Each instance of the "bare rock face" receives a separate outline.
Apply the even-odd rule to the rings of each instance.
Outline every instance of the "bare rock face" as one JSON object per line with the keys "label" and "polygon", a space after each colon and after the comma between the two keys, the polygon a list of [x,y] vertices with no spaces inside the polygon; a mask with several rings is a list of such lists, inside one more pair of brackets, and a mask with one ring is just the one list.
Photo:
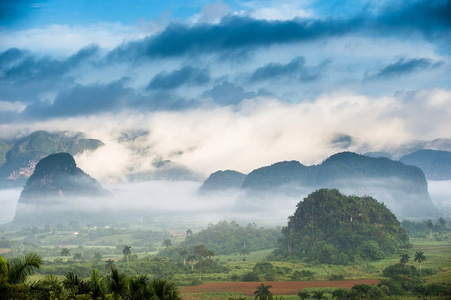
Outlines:
{"label": "bare rock face", "polygon": [[30,177],[20,196],[15,217],[11,224],[22,226],[40,226],[53,223],[58,223],[62,220],[67,221],[67,213],[73,218],[83,218],[89,211],[86,206],[90,203],[95,202],[96,198],[108,196],[111,194],[106,190],[94,179],[77,167],[74,158],[68,153],[52,154],[44,158],[37,164],[33,174]]}

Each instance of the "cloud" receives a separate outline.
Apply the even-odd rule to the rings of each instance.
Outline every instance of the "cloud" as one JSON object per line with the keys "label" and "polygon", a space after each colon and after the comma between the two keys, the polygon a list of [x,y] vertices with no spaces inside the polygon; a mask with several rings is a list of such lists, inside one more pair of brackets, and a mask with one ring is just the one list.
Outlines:
{"label": "cloud", "polygon": [[257,95],[253,92],[247,92],[241,87],[235,85],[227,81],[223,81],[222,83],[214,86],[213,89],[204,92],[202,95],[203,98],[208,98],[212,99],[214,103],[222,106],[227,105],[236,105],[240,103],[245,99],[253,98]]}
{"label": "cloud", "polygon": [[297,56],[293,60],[286,64],[275,63],[271,63],[264,66],[256,69],[253,73],[250,78],[250,82],[255,82],[274,79],[279,79],[282,77],[294,77],[300,81],[311,81],[316,79],[320,76],[321,70],[327,62],[322,63],[322,66],[314,67],[310,67],[305,65],[306,59],[301,56]]}
{"label": "cloud", "polygon": [[339,37],[351,34],[363,36],[368,35],[390,35],[407,38],[406,32],[413,34],[420,34],[429,38],[449,39],[451,24],[444,16],[443,11],[448,11],[451,5],[449,1],[445,2],[441,1],[434,2],[426,1],[419,1],[401,8],[397,11],[386,10],[376,16],[367,16],[364,11],[359,15],[345,19],[333,19],[297,18],[283,21],[277,20],[276,21],[256,19],[243,15],[227,15],[217,24],[198,23],[192,26],[179,22],[173,22],[163,31],[145,39],[120,46],[111,52],[109,56],[110,60],[126,60],[132,58],[139,60],[143,58],[174,57],[186,55],[197,55],[208,52],[233,52],[254,49],[279,44],[287,44],[313,41],[329,37]]}
{"label": "cloud", "polygon": [[365,79],[367,80],[396,77],[405,75],[416,72],[414,73],[420,72],[426,70],[430,70],[441,67],[445,63],[442,61],[438,62],[434,62],[433,60],[425,58],[411,59],[401,58],[396,62],[381,68],[373,75],[366,74]]}
{"label": "cloud", "polygon": [[177,88],[183,85],[202,85],[209,82],[210,78],[209,71],[206,69],[201,69],[189,66],[185,66],[180,69],[169,72],[171,73],[163,72],[159,73],[153,77],[153,78],[149,83],[147,89],[154,89],[167,90]]}
{"label": "cloud", "polygon": [[208,4],[207,4],[203,7],[200,13],[194,17],[198,23],[218,23],[224,15],[225,16],[230,10],[230,5],[226,3],[225,4],[222,0],[218,0],[212,3]]}
{"label": "cloud", "polygon": [[124,86],[126,79],[124,79],[106,84],[94,84],[85,86],[79,84],[70,89],[59,92],[52,103],[42,102],[36,102],[27,106],[23,112],[24,117],[41,118],[69,117],[74,116],[113,112],[126,106],[127,102],[133,102],[139,97],[134,94],[133,89]]}

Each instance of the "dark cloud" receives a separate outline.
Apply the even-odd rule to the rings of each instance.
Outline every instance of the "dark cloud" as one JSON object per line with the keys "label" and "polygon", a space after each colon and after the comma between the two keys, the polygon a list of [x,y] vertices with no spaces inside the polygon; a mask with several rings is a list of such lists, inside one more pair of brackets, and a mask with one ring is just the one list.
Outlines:
{"label": "dark cloud", "polygon": [[420,71],[433,69],[442,66],[445,62],[435,62],[430,59],[424,58],[415,59],[411,59],[401,58],[396,62],[380,69],[374,74],[365,74],[365,80],[369,80],[383,78],[389,78],[396,77]]}
{"label": "dark cloud", "polygon": [[43,119],[57,117],[66,117],[82,115],[88,115],[106,112],[113,112],[123,107],[128,102],[136,101],[137,97],[133,89],[125,87],[126,78],[106,84],[94,84],[86,86],[80,85],[76,85],[71,89],[59,92],[52,104],[46,103],[36,102],[27,106],[23,113],[24,117],[29,117]]}
{"label": "dark cloud", "polygon": [[234,105],[238,104],[242,101],[247,98],[252,98],[258,95],[253,92],[247,92],[241,87],[237,86],[225,80],[222,84],[216,85],[213,89],[206,91],[201,95],[204,97],[208,97],[213,99],[214,103],[224,106],[229,105]]}
{"label": "dark cloud", "polygon": [[84,64],[96,64],[98,60],[99,48],[96,46],[89,46],[80,50],[76,53],[64,59],[56,59],[49,56],[40,57],[27,51],[12,48],[0,53],[0,92],[3,101],[14,101],[19,100],[25,102],[35,101],[39,94],[48,92],[55,93],[64,88],[66,89],[75,84],[74,78],[69,77],[70,72],[76,70]]}
{"label": "dark cloud", "polygon": [[317,79],[321,73],[321,69],[329,62],[327,61],[323,62],[320,66],[316,67],[310,67],[305,65],[306,60],[303,56],[298,56],[288,63],[287,64],[271,63],[264,66],[256,69],[251,76],[250,82],[255,82],[273,79],[277,79],[281,77],[285,77],[287,76],[296,78],[298,80],[306,82],[307,81],[311,81]]}
{"label": "dark cloud", "polygon": [[210,78],[209,70],[196,68],[190,66],[186,66],[179,69],[173,71],[169,73],[165,72],[162,72],[158,74],[152,79],[148,85],[148,89],[164,90],[177,88],[183,85],[202,85],[209,82]]}
{"label": "dark cloud", "polygon": [[412,30],[416,30],[430,37],[437,37],[444,36],[449,38],[451,26],[451,1],[435,0],[424,0],[422,1],[401,1],[402,5],[398,9],[394,10],[393,7],[387,7],[384,13],[377,18],[377,26],[384,30],[393,28],[402,31],[407,30],[403,33],[407,33]]}
{"label": "dark cloud", "polygon": [[284,44],[298,42],[309,41],[332,36],[343,36],[351,33],[369,35],[400,35],[405,38],[410,38],[415,33],[419,33],[429,37],[450,38],[451,20],[450,1],[417,1],[400,7],[397,10],[391,7],[383,10],[381,14],[374,16],[369,16],[364,10],[361,14],[348,19],[323,19],[301,18],[285,21],[277,21],[259,20],[246,16],[225,16],[219,24],[197,24],[193,26],[178,22],[171,23],[165,30],[158,34],[139,41],[132,42],[121,46],[112,51],[107,58],[111,61],[138,60],[143,58],[174,57],[189,54],[195,55],[208,52],[233,53],[246,53],[245,49],[250,50],[259,47],[265,47],[275,44]]}

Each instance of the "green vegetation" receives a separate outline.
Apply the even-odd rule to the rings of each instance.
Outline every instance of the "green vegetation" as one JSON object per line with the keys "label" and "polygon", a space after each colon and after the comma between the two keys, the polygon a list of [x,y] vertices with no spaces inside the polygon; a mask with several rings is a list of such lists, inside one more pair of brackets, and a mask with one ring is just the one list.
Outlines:
{"label": "green vegetation", "polygon": [[274,248],[280,235],[280,228],[264,229],[266,228],[259,228],[254,224],[249,224],[244,227],[233,221],[229,223],[225,221],[221,221],[215,225],[211,224],[205,229],[195,234],[188,236],[185,241],[180,244],[181,247],[186,248],[192,248],[197,245],[202,244],[212,251],[217,255],[224,255],[236,253],[243,253],[242,251],[243,247],[249,251],[255,251]]}
{"label": "green vegetation", "polygon": [[345,265],[361,261],[374,261],[388,257],[400,250],[411,247],[408,236],[404,229],[400,228],[400,224],[392,213],[382,204],[370,197],[347,196],[340,194],[338,190],[321,189],[311,194],[297,205],[297,209],[294,215],[289,217],[288,226],[282,229],[283,236],[280,240],[280,246],[274,253],[276,257],[283,259],[300,259],[307,262],[328,263]]}

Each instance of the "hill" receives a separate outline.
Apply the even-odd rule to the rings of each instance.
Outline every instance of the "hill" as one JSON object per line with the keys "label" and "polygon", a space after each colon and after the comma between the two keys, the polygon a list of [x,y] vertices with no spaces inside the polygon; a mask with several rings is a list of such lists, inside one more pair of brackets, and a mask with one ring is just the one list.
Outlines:
{"label": "hill", "polygon": [[91,208],[82,206],[94,202],[96,198],[108,196],[111,194],[101,186],[96,180],[92,178],[77,167],[74,159],[69,153],[57,153],[48,156],[39,161],[33,173],[28,180],[20,196],[15,216],[12,224],[16,226],[34,226],[50,224],[56,224],[62,221],[67,222],[69,212],[71,218],[78,219]]}
{"label": "hill", "polygon": [[343,152],[334,155],[325,160],[321,165],[305,166],[296,161],[281,162],[257,169],[248,174],[242,184],[242,189],[246,191],[248,197],[256,199],[267,199],[273,201],[280,201],[281,196],[300,197],[313,190],[324,188],[336,188],[347,194],[372,196],[382,201],[394,212],[399,216],[409,217],[414,216],[419,217],[438,216],[439,213],[432,203],[428,192],[426,179],[420,168],[413,166],[408,166],[400,162],[381,157],[377,158],[370,157],[350,152]]}
{"label": "hill", "polygon": [[240,189],[246,177],[246,175],[236,171],[230,170],[226,170],[224,171],[218,171],[210,175],[205,181],[201,187],[201,191],[219,190],[236,189]]}
{"label": "hill", "polygon": [[447,151],[431,150],[420,150],[404,156],[399,160],[407,165],[411,165],[416,166],[422,169],[425,174],[426,178],[430,180],[451,180],[451,152]]}
{"label": "hill", "polygon": [[311,194],[298,204],[294,215],[289,217],[288,225],[281,230],[283,235],[279,248],[274,252],[277,256],[285,258],[296,258],[311,262],[339,264],[346,264],[361,260],[378,260],[396,253],[400,249],[410,247],[407,234],[391,211],[383,204],[370,197],[344,196],[335,189],[321,189]]}
{"label": "hill", "polygon": [[0,188],[11,187],[16,187],[23,186],[33,172],[36,165],[41,159],[53,153],[66,152],[72,155],[80,154],[85,151],[92,151],[104,145],[100,140],[86,138],[83,133],[75,132],[56,132],[36,131],[29,135],[20,139],[12,141],[3,141],[0,145]]}

